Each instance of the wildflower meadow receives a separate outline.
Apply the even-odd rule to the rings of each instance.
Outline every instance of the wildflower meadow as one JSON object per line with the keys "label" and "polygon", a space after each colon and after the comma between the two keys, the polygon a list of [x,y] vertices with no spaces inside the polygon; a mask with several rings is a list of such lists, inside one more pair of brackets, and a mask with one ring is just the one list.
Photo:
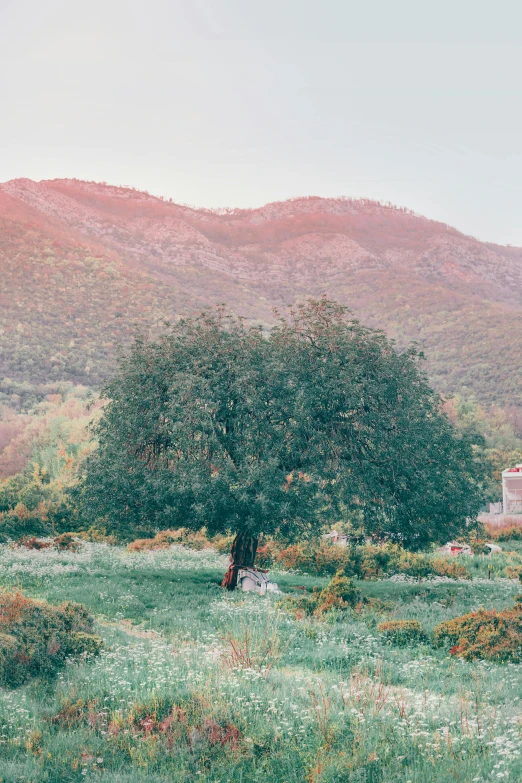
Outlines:
{"label": "wildflower meadow", "polygon": [[[220,586],[227,560],[214,549],[193,550],[177,545],[153,551],[130,551],[124,547],[84,542],[74,551],[32,550],[4,545],[0,547],[1,587],[57,605],[66,600],[82,603],[95,619],[94,631],[104,642],[98,654],[71,658],[54,678],[34,678],[22,687],[0,689],[0,780],[4,783],[62,783],[83,780],[105,780],[117,783],[239,783],[440,783],[453,780],[469,783],[522,780],[522,668],[519,663],[464,659],[433,643],[433,629],[441,623],[477,609],[509,609],[521,588],[519,580],[500,575],[505,572],[505,555],[476,559],[470,578],[391,576],[353,581],[362,600],[353,607],[308,615],[288,610],[288,604],[325,587],[328,578],[287,571],[274,572],[282,594],[227,593]],[[398,622],[401,629],[422,626],[423,633],[411,638],[390,634]],[[496,557],[503,568],[490,568]]]}

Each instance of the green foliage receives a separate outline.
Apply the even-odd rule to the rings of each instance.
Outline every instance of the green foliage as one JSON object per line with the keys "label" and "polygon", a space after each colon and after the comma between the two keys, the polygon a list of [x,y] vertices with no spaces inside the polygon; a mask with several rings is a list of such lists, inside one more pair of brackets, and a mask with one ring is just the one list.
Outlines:
{"label": "green foliage", "polygon": [[6,687],[17,687],[32,677],[53,675],[64,665],[67,658],[85,655],[98,655],[102,645],[101,639],[93,633],[93,619],[82,605],[67,602],[55,607],[43,602],[31,600],[19,592],[4,592],[0,593],[0,684]]}
{"label": "green foliage", "polygon": [[515,541],[522,541],[522,525],[508,525],[497,530],[493,529],[489,531],[489,538],[502,542]]}
{"label": "green foliage", "polygon": [[341,572],[337,572],[325,588],[321,592],[319,598],[319,607],[323,607],[328,608],[334,606],[338,606],[343,607],[347,606],[354,607],[361,599],[361,594],[351,579],[347,577]]}
{"label": "green foliage", "polygon": [[29,414],[16,414],[5,408],[0,413],[0,540],[31,535],[47,535],[74,529],[77,525],[76,515],[67,493],[68,488],[76,482],[78,465],[95,446],[88,426],[99,415],[100,405],[85,388],[68,389],[65,398],[60,394],[49,395]]}
{"label": "green foliage", "polygon": [[389,620],[381,623],[377,626],[377,630],[382,634],[387,641],[394,645],[401,647],[420,643],[426,640],[426,635],[419,621],[415,620]]}
{"label": "green foliage", "polygon": [[485,501],[496,502],[502,497],[501,476],[503,470],[522,461],[522,430],[520,424],[520,408],[503,408],[493,405],[487,408],[479,403],[473,395],[467,399],[457,396],[445,402],[445,410],[459,433],[472,441],[475,457],[481,464],[485,481]]}
{"label": "green foliage", "polygon": [[11,379],[0,392],[4,391],[10,404],[18,404],[10,395],[20,396],[20,386],[47,384],[67,381],[94,387],[111,375],[118,343],[129,342],[134,323],[149,328],[157,327],[165,316],[174,315],[187,299],[145,273],[130,269],[127,264],[115,258],[113,253],[89,247],[75,237],[59,235],[45,227],[12,220],[3,213],[0,217],[0,263],[2,270],[4,296],[0,316],[0,343],[6,375]]}
{"label": "green foliage", "polygon": [[79,538],[84,541],[95,543],[104,543],[109,545],[113,545],[117,543],[116,537],[112,535],[108,535],[106,529],[94,526],[90,526],[85,530],[78,531],[75,535]]}
{"label": "green foliage", "polygon": [[75,551],[80,547],[80,543],[75,534],[70,532],[58,535],[54,540],[54,546],[60,551]]}
{"label": "green foliage", "polygon": [[328,543],[313,541],[299,543],[282,548],[273,540],[268,540],[258,550],[256,558],[257,563],[262,567],[280,566],[288,570],[295,570],[321,576],[332,576],[340,569],[348,575],[360,576],[360,549],[346,548]]}
{"label": "green foliage", "polygon": [[481,609],[439,624],[434,630],[434,641],[437,646],[451,646],[450,653],[467,660],[484,659],[495,661],[500,663],[509,662],[522,663],[522,605],[518,604],[512,609],[499,611]]}
{"label": "green foliage", "polygon": [[[129,543],[127,547],[128,551],[148,551],[167,548],[172,544],[176,544],[186,546],[196,551],[214,546],[205,536],[202,532],[195,532],[182,528],[178,530],[172,530],[160,531],[154,538],[142,539],[137,539]],[[230,545],[227,550],[230,551]]]}
{"label": "green foliage", "polygon": [[405,550],[396,544],[370,544],[341,546],[327,542],[308,541],[282,548],[274,540],[268,539],[258,550],[258,562],[260,566],[269,568],[279,566],[289,570],[299,571],[320,576],[330,576],[341,570],[345,575],[365,579],[402,574],[420,579],[430,576],[446,576],[450,578],[470,578],[470,574],[462,560],[453,557],[447,558],[436,555],[421,554]]}
{"label": "green foliage", "polygon": [[[503,608],[521,587],[505,580],[468,580],[455,583],[407,583],[384,579],[356,583],[367,604],[295,620],[289,612],[279,614],[276,595],[224,594],[219,585],[225,560],[207,548],[197,553],[177,547],[133,555],[125,547],[91,543],[77,552],[60,552],[60,562],[71,570],[55,570],[56,553],[47,549],[33,552],[29,560],[20,549],[0,546],[0,582],[19,582],[25,591],[58,605],[66,596],[85,603],[89,611],[103,619],[99,626],[108,647],[87,665],[68,665],[53,682],[31,682],[27,688],[0,691],[1,750],[0,775],[7,781],[68,782],[88,778],[128,783],[219,783],[266,780],[272,783],[371,783],[387,781],[429,783],[498,779],[499,770],[514,781],[522,779],[522,759],[519,754],[520,707],[516,697],[522,690],[522,666],[456,661],[445,649],[413,644],[402,647],[388,644],[375,626],[383,620],[418,619],[428,634],[439,623],[479,606]],[[276,578],[285,596],[326,586],[323,578],[280,573]],[[269,647],[268,670],[258,667]],[[232,640],[241,659],[232,657]]]}
{"label": "green foliage", "polygon": [[336,610],[341,611],[353,608],[362,601],[362,594],[352,580],[339,571],[322,590],[315,588],[312,594],[306,594],[297,597],[289,596],[280,600],[279,605],[283,610],[288,611],[296,617],[301,618],[312,615],[318,617]]}
{"label": "green foliage", "polygon": [[482,502],[469,440],[457,437],[447,418],[440,411],[440,401],[421,374],[416,352],[397,353],[383,335],[364,328],[336,304],[323,300],[302,305],[266,336],[258,328],[249,328],[220,311],[177,322],[156,343],[139,338],[104,393],[108,401],[96,430],[99,447],[86,461],[80,495],[85,515],[130,537],[169,527],[207,528],[208,533],[244,532],[252,536],[277,533],[290,538],[299,532],[310,535],[326,521],[357,511],[367,531],[390,536],[413,548],[451,537],[464,529],[466,519],[475,515]]}

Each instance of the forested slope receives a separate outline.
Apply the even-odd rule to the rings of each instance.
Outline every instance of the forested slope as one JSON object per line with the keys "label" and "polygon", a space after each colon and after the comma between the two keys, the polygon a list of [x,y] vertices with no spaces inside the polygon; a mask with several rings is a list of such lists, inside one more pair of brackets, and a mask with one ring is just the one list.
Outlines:
{"label": "forested slope", "polygon": [[400,209],[368,201],[308,198],[268,205],[256,210],[211,211],[176,205],[133,190],[66,179],[39,183],[17,179],[0,186],[0,266],[2,277],[0,308],[0,378],[7,397],[14,384],[43,384],[65,380],[95,387],[112,373],[118,344],[126,344],[135,328],[157,330],[164,320],[222,302],[246,318],[268,324],[274,320],[273,307],[282,307],[308,295],[325,294],[347,304],[363,322],[385,329],[403,348],[414,339],[423,347],[431,380],[442,393],[474,393],[480,400],[506,405],[522,405],[522,250],[483,244],[449,227]]}

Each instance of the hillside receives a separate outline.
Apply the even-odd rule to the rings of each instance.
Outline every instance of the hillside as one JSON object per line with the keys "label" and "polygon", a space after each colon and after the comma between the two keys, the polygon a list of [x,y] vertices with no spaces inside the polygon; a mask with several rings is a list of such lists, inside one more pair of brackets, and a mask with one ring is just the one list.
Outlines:
{"label": "hillside", "polygon": [[403,347],[415,339],[425,351],[429,375],[440,392],[473,392],[485,402],[522,405],[522,249],[484,244],[449,227],[404,210],[364,200],[305,198],[267,205],[259,209],[213,211],[180,206],[134,190],[71,180],[45,181],[16,180],[0,185],[0,264],[3,282],[0,304],[0,376],[19,383],[39,384],[65,380],[95,387],[112,373],[117,344],[126,342],[135,327],[157,329],[163,320],[223,301],[250,320],[273,321],[272,307],[289,304],[305,296],[324,293],[349,305],[362,321],[384,329]]}

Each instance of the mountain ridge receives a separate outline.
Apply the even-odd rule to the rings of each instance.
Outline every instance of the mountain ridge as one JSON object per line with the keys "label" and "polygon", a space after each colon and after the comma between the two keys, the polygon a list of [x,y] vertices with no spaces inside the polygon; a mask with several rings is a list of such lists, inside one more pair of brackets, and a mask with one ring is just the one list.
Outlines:
{"label": "mountain ridge", "polygon": [[[250,320],[271,323],[272,310],[308,296],[326,294],[348,305],[361,320],[384,330],[403,348],[414,339],[426,352],[428,373],[441,393],[474,392],[484,401],[522,405],[522,395],[518,387],[522,358],[522,249],[479,242],[446,225],[404,209],[367,200],[305,197],[249,209],[208,210],[181,205],[131,189],[68,179],[40,181],[20,179],[0,184],[0,263],[6,288],[2,301],[2,374],[27,381],[61,377],[77,382],[98,384],[112,372],[116,342],[126,343],[134,324],[156,331],[164,319],[222,302]],[[38,312],[43,333],[38,344]]]}

